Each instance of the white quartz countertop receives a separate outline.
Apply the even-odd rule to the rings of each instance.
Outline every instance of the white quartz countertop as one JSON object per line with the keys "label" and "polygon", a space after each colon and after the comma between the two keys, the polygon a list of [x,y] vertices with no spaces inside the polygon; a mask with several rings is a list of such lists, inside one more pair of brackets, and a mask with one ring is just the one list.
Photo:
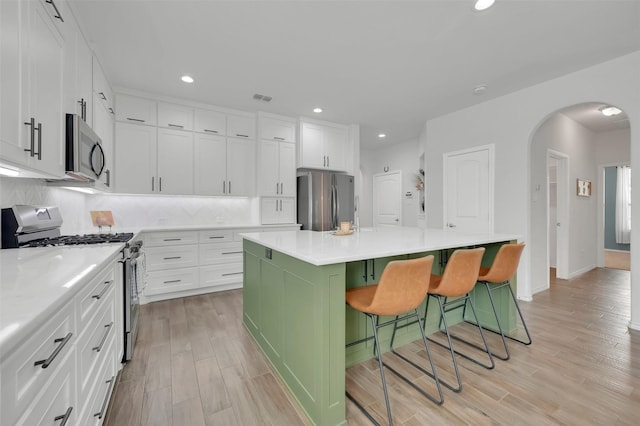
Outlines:
{"label": "white quartz countertop", "polygon": [[[208,225],[164,225],[150,226],[126,227],[118,227],[114,226],[110,231],[108,227],[102,227],[102,233],[116,233],[131,232],[137,235],[142,233],[155,232],[195,231],[218,230],[265,230],[265,231],[282,228],[291,228],[302,226],[298,224],[284,224],[272,225],[250,224],[210,224]],[[99,233],[98,228],[86,228],[83,233],[89,234],[94,233]]]}
{"label": "white quartz countertop", "polygon": [[62,307],[67,302],[104,267],[119,257],[124,244],[99,244],[101,245],[25,248],[0,250],[0,360],[12,352],[22,341],[27,339],[35,330]]}
{"label": "white quartz countertop", "polygon": [[293,231],[249,233],[241,233],[242,237],[248,240],[317,266],[399,255],[492,243],[519,239],[520,235],[510,234],[484,233],[475,234],[446,229],[427,229],[404,227],[382,227],[378,228],[364,228],[349,235],[341,236],[335,235],[331,232]]}

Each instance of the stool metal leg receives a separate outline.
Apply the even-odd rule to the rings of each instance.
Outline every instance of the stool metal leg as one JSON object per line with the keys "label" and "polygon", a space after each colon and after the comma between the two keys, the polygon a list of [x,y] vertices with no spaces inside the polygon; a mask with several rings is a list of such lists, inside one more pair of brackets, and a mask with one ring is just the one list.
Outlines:
{"label": "stool metal leg", "polygon": [[387,387],[386,382],[384,371],[384,367],[382,359],[382,356],[378,334],[378,319],[377,315],[367,314],[366,315],[370,318],[373,330],[374,336],[375,346],[377,349],[377,358],[379,365],[386,406],[389,424],[391,426],[393,423],[390,406]]}

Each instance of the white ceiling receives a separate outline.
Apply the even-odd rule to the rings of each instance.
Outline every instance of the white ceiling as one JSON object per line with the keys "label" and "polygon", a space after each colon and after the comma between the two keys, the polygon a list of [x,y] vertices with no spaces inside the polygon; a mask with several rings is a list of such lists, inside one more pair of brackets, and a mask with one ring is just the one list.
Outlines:
{"label": "white ceiling", "polygon": [[[414,1],[303,1],[69,0],[112,85],[250,111],[259,110],[292,116],[311,116],[330,121],[360,124],[362,145],[374,148],[381,144],[376,135],[381,131],[388,135],[385,145],[417,138],[426,120],[640,49],[640,1],[522,0],[497,0],[494,7],[484,12],[472,11],[473,0]],[[254,92],[274,97],[271,103],[252,100]],[[473,87],[482,84],[489,86],[484,96],[473,95]],[[183,73],[192,75],[196,82],[188,86],[178,79]],[[319,105],[325,112],[316,116],[310,110]]]}

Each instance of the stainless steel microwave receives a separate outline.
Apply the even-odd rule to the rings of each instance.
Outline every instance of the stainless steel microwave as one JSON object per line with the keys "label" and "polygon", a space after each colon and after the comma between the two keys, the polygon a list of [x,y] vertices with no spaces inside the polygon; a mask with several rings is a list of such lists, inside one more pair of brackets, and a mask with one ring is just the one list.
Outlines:
{"label": "stainless steel microwave", "polygon": [[66,158],[65,165],[66,175],[72,178],[82,181],[94,181],[98,179],[104,171],[105,165],[105,155],[102,145],[102,141],[89,125],[78,115],[74,114],[66,114]]}

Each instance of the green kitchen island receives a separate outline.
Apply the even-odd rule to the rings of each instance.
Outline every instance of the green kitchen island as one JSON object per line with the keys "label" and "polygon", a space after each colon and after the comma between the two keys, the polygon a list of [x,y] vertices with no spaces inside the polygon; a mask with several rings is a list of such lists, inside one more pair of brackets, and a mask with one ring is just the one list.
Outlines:
{"label": "green kitchen island", "polygon": [[[319,425],[345,425],[345,368],[372,357],[372,340],[346,349],[344,344],[373,334],[363,316],[345,305],[346,288],[377,283],[384,266],[390,261],[434,254],[434,272],[440,273],[453,249],[482,246],[487,248],[482,265],[489,266],[501,244],[518,241],[518,235],[463,233],[451,230],[410,228],[365,228],[344,237],[328,232],[296,231],[244,233],[244,268],[243,313],[244,324],[312,423]],[[515,327],[515,310],[509,302],[508,288],[503,294],[494,295],[503,326]],[[496,323],[485,291],[478,291],[474,298],[481,322],[490,327]],[[421,338],[416,324],[404,328],[396,336],[396,347]],[[427,333],[437,331],[439,315],[438,309],[430,309],[427,325]],[[447,315],[451,323],[462,321],[462,309]],[[381,335],[381,344],[388,345],[391,329]]]}

